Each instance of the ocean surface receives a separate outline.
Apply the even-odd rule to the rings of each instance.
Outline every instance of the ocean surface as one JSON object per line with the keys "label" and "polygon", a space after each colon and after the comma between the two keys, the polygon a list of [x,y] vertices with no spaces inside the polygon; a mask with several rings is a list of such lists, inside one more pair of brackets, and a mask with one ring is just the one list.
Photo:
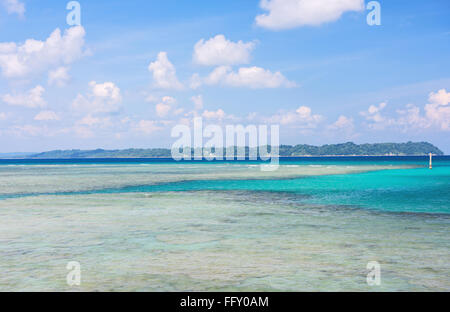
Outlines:
{"label": "ocean surface", "polygon": [[[176,162],[162,159],[30,160],[0,160],[0,291],[450,291],[450,157],[434,157],[433,170],[428,169],[428,157],[378,157],[282,158],[278,171],[262,172],[258,161],[209,161]],[[67,284],[67,262],[75,261],[81,264],[81,285],[72,287]],[[370,286],[367,282],[367,264],[370,260],[380,263],[380,286]]]}

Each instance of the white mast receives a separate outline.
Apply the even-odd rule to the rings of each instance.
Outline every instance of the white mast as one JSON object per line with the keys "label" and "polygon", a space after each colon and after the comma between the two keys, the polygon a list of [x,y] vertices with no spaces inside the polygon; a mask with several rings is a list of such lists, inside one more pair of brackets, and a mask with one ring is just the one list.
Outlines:
{"label": "white mast", "polygon": [[429,169],[432,169],[432,158],[433,154],[431,153],[429,153]]}

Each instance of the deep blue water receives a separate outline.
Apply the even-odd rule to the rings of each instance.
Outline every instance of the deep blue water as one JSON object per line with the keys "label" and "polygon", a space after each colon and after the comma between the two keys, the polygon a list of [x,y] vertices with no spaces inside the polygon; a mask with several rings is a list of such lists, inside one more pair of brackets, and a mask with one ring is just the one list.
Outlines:
{"label": "deep blue water", "polygon": [[[77,159],[0,159],[0,165],[5,164],[21,164],[25,165],[42,164],[96,164],[139,163],[195,163],[200,162],[209,163],[260,163],[260,160],[255,161],[249,160],[230,160],[214,161],[203,160],[199,161],[195,160],[186,160],[176,161],[171,158],[100,158],[90,159],[81,158]],[[340,156],[338,157],[284,157],[280,158],[280,163],[291,162],[309,164],[359,164],[375,163],[379,164],[394,163],[428,165],[428,156],[350,156],[346,157]],[[437,164],[444,162],[450,162],[450,156],[434,156],[433,161]]]}

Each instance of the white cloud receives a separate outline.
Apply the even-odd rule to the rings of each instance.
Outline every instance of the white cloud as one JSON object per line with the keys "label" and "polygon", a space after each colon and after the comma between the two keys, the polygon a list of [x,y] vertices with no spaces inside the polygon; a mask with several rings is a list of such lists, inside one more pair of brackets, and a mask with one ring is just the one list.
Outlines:
{"label": "white cloud", "polygon": [[291,111],[287,112],[281,112],[267,119],[266,118],[266,122],[273,123],[277,123],[283,125],[292,125],[298,128],[316,128],[319,123],[324,119],[323,116],[317,114],[313,114],[311,108],[306,106],[301,106],[294,112]]}
{"label": "white cloud", "polygon": [[206,41],[202,39],[195,44],[193,58],[194,62],[201,65],[213,66],[214,65],[226,65],[245,64],[250,62],[250,53],[254,48],[255,44],[251,42],[244,43],[243,41],[233,42],[226,39],[224,35],[216,35],[216,36]]}
{"label": "white cloud", "polygon": [[337,120],[337,121],[330,125],[329,128],[329,129],[334,130],[338,130],[342,129],[347,130],[353,130],[354,128],[354,123],[353,118],[349,118],[345,116],[341,115]]}
{"label": "white cloud", "polygon": [[382,104],[381,102],[378,106],[372,105],[369,107],[368,112],[371,115],[375,115],[377,114],[387,106],[387,105],[384,101]]}
{"label": "white cloud", "polygon": [[63,66],[62,66],[54,70],[49,71],[48,78],[48,84],[51,85],[55,85],[59,87],[61,87],[67,84],[67,83],[70,79],[70,77],[68,73],[68,68]]}
{"label": "white cloud", "polygon": [[231,71],[231,67],[227,66],[219,66],[214,69],[204,80],[206,84],[213,85],[218,84],[225,81],[228,75]]}
{"label": "white cloud", "polygon": [[355,125],[354,124],[354,119],[343,115],[342,115],[338,117],[338,118],[335,122],[327,126],[326,129],[328,134],[343,136],[345,136],[348,138],[353,138],[357,136],[357,134],[354,134]]}
{"label": "white cloud", "polygon": [[296,84],[290,81],[279,72],[274,73],[268,70],[258,67],[240,67],[237,72],[232,71],[230,67],[226,66],[219,66],[212,71],[208,77],[204,79],[204,82],[209,85],[213,85],[220,84],[233,87],[247,87],[255,89],[262,88],[294,87]]}
{"label": "white cloud", "polygon": [[410,129],[424,128],[429,128],[431,125],[429,121],[421,115],[421,111],[419,107],[411,104],[407,104],[405,109],[401,109],[397,110],[399,117],[395,120],[395,124],[401,127],[403,131]]}
{"label": "white cloud", "polygon": [[[163,97],[160,103],[158,103],[155,107],[156,112],[159,117],[166,117],[170,111],[174,108],[174,106],[176,103],[176,99],[172,97],[168,96],[164,96],[166,97]],[[175,114],[179,114],[181,112],[177,110],[176,112],[175,110]]]}
{"label": "white cloud", "polygon": [[2,0],[3,5],[6,9],[9,15],[10,14],[17,14],[22,17],[24,16],[25,11],[25,7],[24,3],[23,3],[18,0]]}
{"label": "white cloud", "polygon": [[89,114],[90,115],[88,115],[84,117],[75,124],[85,126],[91,127],[96,126],[104,127],[108,127],[112,125],[111,120],[109,117],[105,117],[99,118],[101,117],[95,117]]}
{"label": "white cloud", "polygon": [[424,108],[426,116],[430,123],[435,124],[443,130],[450,130],[450,92],[447,92],[444,88],[435,93],[430,93],[429,98],[429,104],[425,105],[425,108]]}
{"label": "white cloud", "polygon": [[196,96],[192,96],[191,99],[195,106],[195,109],[198,110],[203,109],[203,99],[202,95],[198,95]]}
{"label": "white cloud", "polygon": [[300,117],[302,119],[310,119],[315,117],[310,113],[312,112],[311,108],[310,108],[306,106],[300,106],[296,111],[296,112]]}
{"label": "white cloud", "polygon": [[118,111],[120,109],[120,105],[122,98],[120,90],[113,82],[97,83],[95,81],[91,81],[89,84],[91,90],[90,91],[87,96],[79,94],[73,102],[71,107],[76,110],[81,111],[92,113],[109,113]]}
{"label": "white cloud", "polygon": [[63,65],[67,65],[72,63],[84,55],[83,51],[85,31],[81,25],[67,29],[62,36],[61,31],[57,29],[44,41],[29,39],[22,44],[17,44],[13,42],[5,43],[0,43],[0,66],[3,76],[10,78],[21,78]]}
{"label": "white cloud", "polygon": [[346,11],[360,11],[364,9],[364,0],[260,0],[260,7],[268,13],[256,16],[256,24],[262,27],[274,30],[288,29],[308,25],[316,26],[328,22],[337,21]]}
{"label": "white cloud", "polygon": [[55,112],[51,111],[40,111],[34,118],[34,120],[39,121],[55,121],[60,120],[60,118]]}
{"label": "white cloud", "polygon": [[395,120],[382,115],[382,111],[384,110],[387,105],[387,103],[383,102],[378,105],[379,106],[374,105],[370,105],[367,111],[363,112],[360,112],[360,115],[364,116],[366,120],[370,121],[369,128],[380,130],[395,123]]}
{"label": "white cloud", "polygon": [[0,121],[3,121],[7,119],[7,114],[3,112],[1,112],[0,115]]}
{"label": "white cloud", "polygon": [[446,89],[440,89],[437,93],[431,92],[429,95],[429,102],[443,106],[445,106],[449,104],[450,102],[450,92],[447,92]]}
{"label": "white cloud", "polygon": [[148,70],[152,73],[155,87],[163,89],[183,89],[183,85],[179,81],[176,75],[176,71],[174,66],[168,59],[166,52],[160,52],[157,57],[156,61],[149,64]]}
{"label": "white cloud", "polygon": [[77,123],[81,125],[92,126],[100,122],[100,119],[95,117],[92,117],[92,115],[88,115],[86,116],[77,122]]}
{"label": "white cloud", "polygon": [[151,134],[162,129],[160,126],[158,126],[156,121],[148,120],[140,120],[135,129],[140,132],[142,132],[145,134]]}
{"label": "white cloud", "polygon": [[221,120],[227,117],[227,114],[221,109],[216,110],[218,111],[211,111],[205,110],[202,115],[203,118],[208,119],[217,119]]}
{"label": "white cloud", "polygon": [[45,107],[47,103],[42,96],[46,89],[39,85],[34,88],[30,90],[25,94],[17,94],[15,95],[7,94],[2,97],[2,99],[6,104],[14,106],[22,106],[30,108]]}
{"label": "white cloud", "polygon": [[170,96],[164,96],[162,99],[163,102],[171,105],[176,103],[176,99]]}
{"label": "white cloud", "polygon": [[114,83],[110,82],[106,82],[101,84],[99,82],[98,84],[94,81],[93,81],[89,84],[92,89],[92,93],[95,97],[106,98],[110,99],[115,102],[119,102],[121,101],[121,97],[120,90]]}
{"label": "white cloud", "polygon": [[376,130],[382,130],[389,126],[394,126],[398,127],[403,131],[414,129],[426,129],[436,127],[444,131],[450,131],[450,92],[447,92],[444,88],[436,92],[430,92],[428,100],[429,103],[424,106],[424,114],[422,114],[421,109],[413,104],[409,104],[403,109],[397,110],[398,117],[387,117],[382,115],[381,111],[386,107],[386,103],[382,103],[378,106],[370,106],[367,112],[360,113],[368,120],[372,122],[369,127]]}
{"label": "white cloud", "polygon": [[335,122],[329,125],[325,128],[324,135],[335,138],[339,138],[339,140],[352,140],[359,137],[359,133],[355,133],[355,126],[353,118],[342,115],[341,114]]}
{"label": "white cloud", "polygon": [[159,117],[163,117],[167,116],[167,115],[170,111],[171,110],[171,106],[162,102],[163,103],[158,103],[155,108],[156,112]]}

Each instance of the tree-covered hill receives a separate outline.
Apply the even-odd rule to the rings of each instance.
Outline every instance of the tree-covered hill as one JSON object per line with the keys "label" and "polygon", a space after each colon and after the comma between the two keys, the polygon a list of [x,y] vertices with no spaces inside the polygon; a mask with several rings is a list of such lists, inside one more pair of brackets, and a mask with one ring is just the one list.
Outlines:
{"label": "tree-covered hill", "polygon": [[401,143],[388,143],[366,144],[358,145],[352,142],[347,143],[318,146],[305,145],[287,146],[289,145],[280,146],[280,155],[287,156],[348,156],[352,155],[359,156],[377,156],[394,155],[398,156],[405,155],[426,155],[430,153],[437,155],[443,155],[443,152],[433,145],[426,142],[413,143],[415,142]]}
{"label": "tree-covered hill", "polygon": [[[316,146],[300,144],[295,146],[289,145],[280,145],[280,156],[284,157],[307,156],[384,156],[388,155],[395,156],[410,156],[427,155],[430,153],[437,155],[444,155],[440,149],[429,143],[425,142],[391,143],[365,144],[358,145],[349,141],[348,143]],[[150,149],[139,149],[107,150],[100,149],[92,150],[58,150],[28,155],[20,158],[49,159],[86,158],[171,158],[171,153],[170,149],[158,148]],[[246,150],[248,154],[248,148]]]}

